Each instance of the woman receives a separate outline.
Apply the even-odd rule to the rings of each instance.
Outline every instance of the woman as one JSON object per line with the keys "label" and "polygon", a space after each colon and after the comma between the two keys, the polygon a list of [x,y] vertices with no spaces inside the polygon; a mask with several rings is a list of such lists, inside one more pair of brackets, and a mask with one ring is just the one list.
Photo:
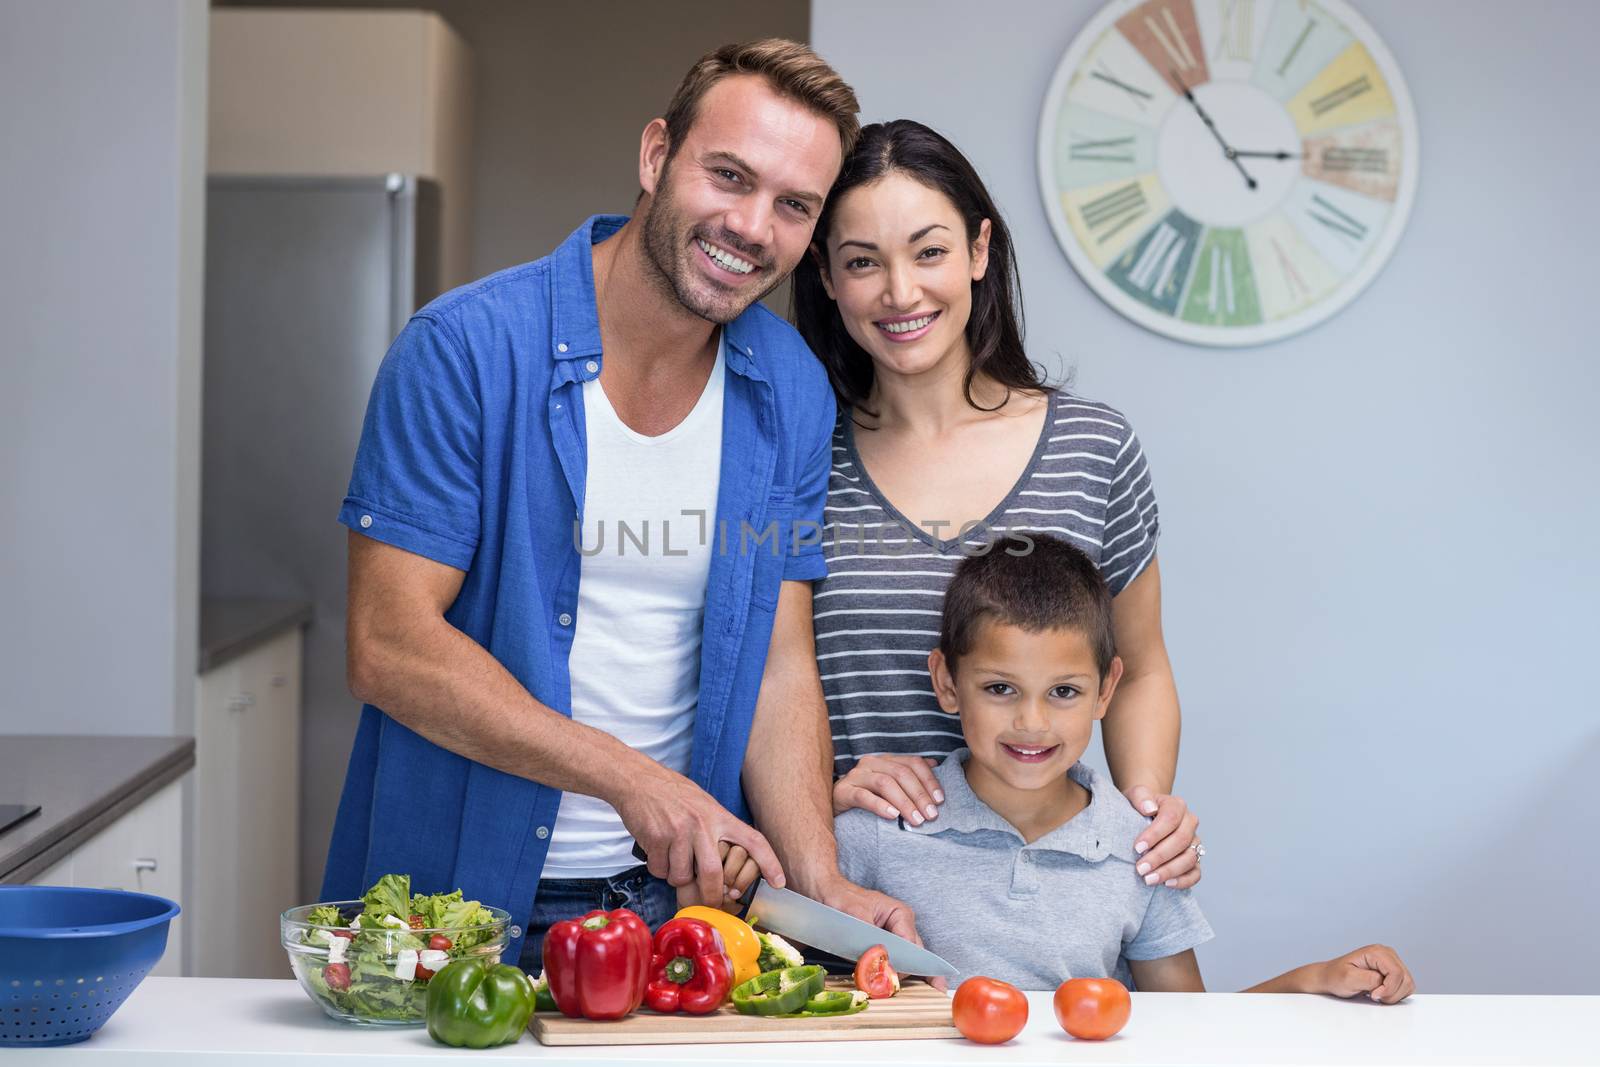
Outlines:
{"label": "woman", "polygon": [[962,555],[982,551],[996,532],[1036,530],[1066,537],[1096,560],[1114,595],[1115,633],[1126,674],[1102,726],[1112,778],[1136,809],[1155,818],[1136,843],[1144,880],[1186,888],[1199,880],[1197,818],[1171,794],[1179,740],[1179,705],[1161,630],[1156,505],[1141,446],[1117,410],[1048,386],[1023,349],[1013,247],[1006,227],[973,167],[948,140],[921,124],[902,120],[867,126],[827,200],[809,256],[795,273],[796,325],[829,370],[841,407],[823,532],[830,574],[814,587],[814,634],[835,744],[835,814],[854,807],[921,825],[944,802],[930,767],[962,744],[960,734],[937,707],[926,662],[937,639],[940,598]]}

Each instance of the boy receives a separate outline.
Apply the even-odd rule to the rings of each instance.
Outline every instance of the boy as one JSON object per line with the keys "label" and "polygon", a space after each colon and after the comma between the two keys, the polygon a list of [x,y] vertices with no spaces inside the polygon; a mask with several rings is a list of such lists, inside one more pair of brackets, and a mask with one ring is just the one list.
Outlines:
{"label": "boy", "polygon": [[[1146,885],[1135,873],[1132,843],[1145,824],[1100,773],[1079,761],[1121,678],[1122,663],[1114,654],[1111,597],[1096,567],[1082,552],[1055,538],[1032,534],[1029,540],[1002,536],[987,554],[963,560],[945,595],[939,647],[928,658],[941,709],[959,717],[967,748],[954,753],[934,771],[947,798],[938,818],[914,827],[853,808],[835,819],[840,867],[847,878],[903,899],[913,908],[924,943],[958,967],[961,979],[980,973],[1028,989],[1052,989],[1069,977],[1114,977],[1143,991],[1204,991],[1193,948],[1214,935],[1189,891]],[[1365,995],[1382,1003],[1398,1003],[1414,990],[1411,975],[1392,948],[1369,946],[1337,959],[1296,968],[1247,991]]]}

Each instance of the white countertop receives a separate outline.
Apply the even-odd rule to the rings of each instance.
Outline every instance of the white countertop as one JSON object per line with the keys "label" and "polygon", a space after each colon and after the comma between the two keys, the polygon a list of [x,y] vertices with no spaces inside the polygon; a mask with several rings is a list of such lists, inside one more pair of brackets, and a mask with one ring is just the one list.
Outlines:
{"label": "white countertop", "polygon": [[545,1048],[528,1035],[515,1045],[483,1051],[449,1049],[432,1041],[423,1029],[376,1029],[343,1024],[326,1017],[292,980],[148,978],[96,1036],[83,1043],[49,1049],[3,1050],[13,1064],[94,1063],[149,1067],[198,1062],[275,1067],[320,1057],[369,1058],[386,1066],[431,1063],[444,1056],[521,1061],[548,1065],[752,1063],[882,1066],[886,1065],[1001,1064],[1161,1065],[1168,1067],[1211,1065],[1492,1065],[1600,1064],[1600,996],[1415,996],[1397,1007],[1291,995],[1134,993],[1132,1018],[1121,1035],[1102,1043],[1073,1041],[1056,1026],[1048,993],[1030,993],[1030,1020],[1020,1038],[998,1047],[955,1040]]}

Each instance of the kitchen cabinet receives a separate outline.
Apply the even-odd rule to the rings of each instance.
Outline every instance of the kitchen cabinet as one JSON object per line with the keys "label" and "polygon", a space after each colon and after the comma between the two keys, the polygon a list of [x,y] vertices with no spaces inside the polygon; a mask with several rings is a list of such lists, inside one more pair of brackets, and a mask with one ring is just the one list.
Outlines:
{"label": "kitchen cabinet", "polygon": [[288,970],[278,938],[277,915],[297,903],[301,684],[301,628],[294,627],[200,675],[197,682],[193,902],[191,920],[192,974],[214,977],[282,977]]}
{"label": "kitchen cabinet", "polygon": [[318,9],[218,8],[211,11],[208,173],[215,175],[375,176],[395,172],[435,179],[441,188],[440,292],[472,280],[470,236],[471,219],[472,55],[462,38],[436,12]]}
{"label": "kitchen cabinet", "polygon": [[[30,880],[32,884],[116,889],[156,894],[184,905],[183,882],[184,862],[182,780],[169,783],[74,849],[71,853]],[[170,925],[166,953],[150,975],[175,977],[181,974],[185,931],[192,918],[184,913]]]}

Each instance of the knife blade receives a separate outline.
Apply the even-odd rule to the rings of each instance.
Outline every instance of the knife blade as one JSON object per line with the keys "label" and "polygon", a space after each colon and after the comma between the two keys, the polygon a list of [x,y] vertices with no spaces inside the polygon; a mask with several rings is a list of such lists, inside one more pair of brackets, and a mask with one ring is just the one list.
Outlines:
{"label": "knife blade", "polygon": [[873,945],[883,944],[895,969],[903,973],[930,976],[953,976],[958,973],[955,967],[934,953],[888,931],[787,889],[776,888],[759,880],[747,914],[756,916],[757,925],[815,948],[853,961]]}

